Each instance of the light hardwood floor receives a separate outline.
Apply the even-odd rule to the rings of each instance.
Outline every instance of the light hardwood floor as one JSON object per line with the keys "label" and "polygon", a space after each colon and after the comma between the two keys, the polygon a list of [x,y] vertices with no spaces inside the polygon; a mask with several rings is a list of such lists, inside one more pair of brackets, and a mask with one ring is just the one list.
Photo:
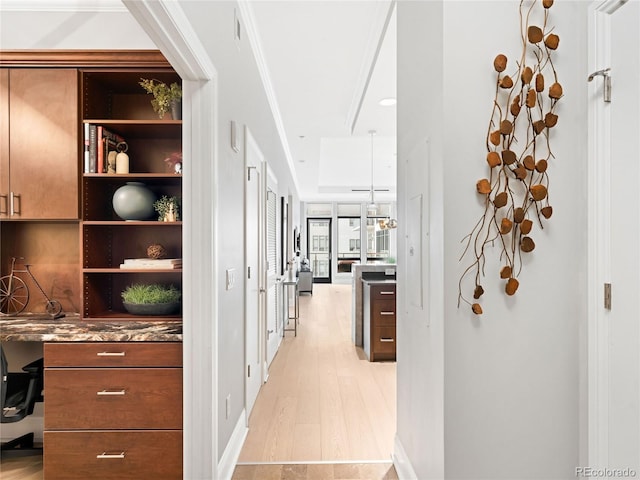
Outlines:
{"label": "light hardwood floor", "polygon": [[291,331],[287,333],[270,368],[269,380],[262,387],[250,417],[249,432],[239,459],[239,463],[271,462],[344,461],[356,462],[379,460],[390,460],[393,449],[396,413],[396,362],[368,362],[361,348],[354,347],[351,340],[351,285],[315,284],[313,295],[300,295],[300,321],[296,338]]}

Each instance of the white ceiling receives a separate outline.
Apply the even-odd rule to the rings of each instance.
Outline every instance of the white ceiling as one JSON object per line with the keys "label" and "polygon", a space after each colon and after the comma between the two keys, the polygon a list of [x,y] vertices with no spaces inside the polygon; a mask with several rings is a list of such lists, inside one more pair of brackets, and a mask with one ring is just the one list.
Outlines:
{"label": "white ceiling", "polygon": [[[383,98],[396,97],[396,38],[395,3],[391,1],[352,1],[250,1],[248,20],[255,32],[283,125],[302,200],[368,200],[368,193],[354,190],[369,190],[372,183],[372,151],[373,155],[373,184],[375,190],[388,190],[388,193],[376,193],[376,200],[395,200],[396,182],[395,164],[396,106],[380,106],[378,102]],[[377,132],[371,143],[370,129]]]}

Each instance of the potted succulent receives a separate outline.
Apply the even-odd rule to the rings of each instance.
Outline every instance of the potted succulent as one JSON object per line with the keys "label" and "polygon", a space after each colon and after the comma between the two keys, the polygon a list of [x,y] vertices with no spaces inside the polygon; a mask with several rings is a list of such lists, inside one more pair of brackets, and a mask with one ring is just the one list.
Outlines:
{"label": "potted succulent", "polygon": [[153,108],[161,120],[167,112],[171,110],[172,116],[174,120],[180,119],[181,115],[180,110],[180,103],[182,96],[182,91],[179,84],[175,82],[169,85],[158,80],[141,78],[139,83],[148,94],[152,94],[154,98],[151,102]]}
{"label": "potted succulent", "polygon": [[180,220],[180,198],[173,196],[169,197],[164,194],[160,199],[155,201],[153,206],[159,216],[157,220],[165,222],[174,222]]}
{"label": "potted succulent", "polygon": [[175,313],[179,310],[180,304],[181,292],[173,285],[166,286],[158,284],[134,284],[127,287],[121,294],[123,301],[124,308],[130,313],[138,315],[166,315]]}

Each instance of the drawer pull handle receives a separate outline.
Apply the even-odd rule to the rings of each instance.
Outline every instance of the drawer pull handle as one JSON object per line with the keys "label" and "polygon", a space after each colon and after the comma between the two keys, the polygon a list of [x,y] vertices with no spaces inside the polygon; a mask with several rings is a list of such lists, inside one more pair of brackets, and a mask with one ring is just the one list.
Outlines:
{"label": "drawer pull handle", "polygon": [[378,292],[382,295],[393,295],[396,293],[393,291],[380,291],[382,292]]}
{"label": "drawer pull handle", "polygon": [[380,315],[387,315],[387,316],[391,315],[395,315],[395,312],[391,311],[391,312],[386,311],[382,311],[381,310]]}
{"label": "drawer pull handle", "polygon": [[103,454],[99,454],[95,457],[98,459],[124,459],[125,457],[125,452],[122,452],[118,454],[110,454],[106,452],[101,453]]}
{"label": "drawer pull handle", "polygon": [[97,355],[99,357],[123,357],[125,356],[125,352],[98,352]]}
{"label": "drawer pull handle", "polygon": [[98,391],[97,394],[99,396],[123,396],[125,395],[125,391],[124,389],[122,390],[116,390],[118,391],[110,390],[106,390]]}
{"label": "drawer pull handle", "polygon": [[394,339],[392,338],[380,338],[380,342],[391,343],[395,342],[394,341]]}

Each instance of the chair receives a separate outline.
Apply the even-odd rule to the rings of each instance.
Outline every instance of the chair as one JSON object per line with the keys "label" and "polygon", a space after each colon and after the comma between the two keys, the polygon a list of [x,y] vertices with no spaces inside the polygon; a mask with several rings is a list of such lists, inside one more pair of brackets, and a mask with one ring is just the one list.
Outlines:
{"label": "chair", "polygon": [[[8,372],[8,365],[4,352],[0,346],[1,362],[1,387],[0,391],[2,408],[0,423],[15,423],[33,413],[35,403],[43,400],[42,396],[43,384],[43,358],[39,359],[23,367],[23,372],[16,373]],[[42,448],[34,448],[34,433],[32,432],[2,444],[0,448],[2,457],[11,455],[15,456],[28,455],[42,452]]]}

